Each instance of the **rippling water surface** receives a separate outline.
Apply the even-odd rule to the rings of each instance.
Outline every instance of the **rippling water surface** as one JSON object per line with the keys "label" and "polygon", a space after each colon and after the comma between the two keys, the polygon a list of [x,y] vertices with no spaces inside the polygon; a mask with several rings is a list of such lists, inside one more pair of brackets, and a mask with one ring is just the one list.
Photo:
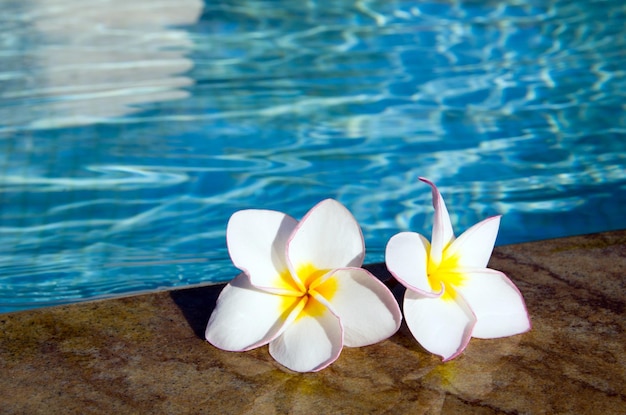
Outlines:
{"label": "rippling water surface", "polygon": [[409,229],[430,235],[431,217],[430,190],[416,178],[423,175],[435,181],[446,198],[457,233],[489,215],[504,214],[498,242],[502,244],[614,229],[626,228],[626,73],[626,7],[622,1],[562,0],[530,1],[295,1],[99,0],[0,0],[0,312],[132,292],[230,279],[238,272],[229,261],[224,238],[226,222],[234,211],[245,208],[278,209],[299,218],[314,204],[327,197],[337,198],[352,211],[363,227],[369,262],[382,261],[385,242],[396,232]]}

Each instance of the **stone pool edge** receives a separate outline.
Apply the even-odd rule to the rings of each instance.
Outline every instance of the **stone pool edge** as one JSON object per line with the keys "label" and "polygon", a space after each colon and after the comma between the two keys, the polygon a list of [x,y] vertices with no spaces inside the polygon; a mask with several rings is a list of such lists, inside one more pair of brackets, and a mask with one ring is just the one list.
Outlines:
{"label": "stone pool edge", "polygon": [[[294,374],[275,364],[265,348],[243,353],[230,353],[215,349],[203,340],[203,331],[222,284],[205,285],[0,314],[0,405],[5,413],[223,413],[307,413],[314,409],[326,413],[477,413],[626,413],[626,365],[623,358],[626,347],[626,305],[626,230],[496,247],[489,267],[504,271],[524,293],[533,323],[532,332],[510,338],[490,340],[473,339],[463,356],[444,364],[418,347],[404,325],[395,336],[379,344],[357,349],[345,349],[338,361],[326,370],[313,374]],[[382,264],[368,265],[378,275],[385,270]]]}

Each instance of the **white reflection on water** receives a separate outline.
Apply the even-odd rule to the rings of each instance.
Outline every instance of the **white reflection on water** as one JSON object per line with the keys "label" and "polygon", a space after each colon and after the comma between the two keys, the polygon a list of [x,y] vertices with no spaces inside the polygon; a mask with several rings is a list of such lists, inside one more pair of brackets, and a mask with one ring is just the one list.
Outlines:
{"label": "white reflection on water", "polygon": [[[14,101],[13,107],[0,107],[0,116],[6,129],[7,121],[36,128],[46,128],[85,124],[138,111],[141,104],[185,98],[189,93],[183,89],[194,82],[183,74],[193,66],[192,61],[184,56],[193,45],[186,31],[172,27],[196,23],[204,4],[198,0],[90,0],[27,0],[11,7],[11,2],[4,5],[3,17],[21,26],[21,30],[13,32],[13,50],[5,51],[2,58],[4,68],[17,67],[23,71],[8,71],[3,74],[8,81],[1,99]],[[15,48],[15,43],[21,43],[23,48]],[[27,61],[28,68],[20,68]]]}
{"label": "white reflection on water", "polygon": [[86,166],[85,170],[100,174],[96,177],[77,178],[73,177],[32,177],[4,174],[0,181],[0,191],[9,192],[18,192],[22,191],[35,192],[49,192],[70,191],[84,189],[111,189],[124,190],[141,189],[174,185],[185,182],[188,177],[184,174],[167,173],[160,171],[157,167],[151,170],[149,167],[135,166],[98,165],[100,166]]}

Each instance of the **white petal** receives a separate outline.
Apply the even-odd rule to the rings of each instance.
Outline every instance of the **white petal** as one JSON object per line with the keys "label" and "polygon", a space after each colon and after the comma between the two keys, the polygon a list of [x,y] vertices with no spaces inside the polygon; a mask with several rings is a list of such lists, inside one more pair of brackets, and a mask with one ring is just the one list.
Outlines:
{"label": "white petal", "polygon": [[525,303],[521,294],[512,282],[501,272],[489,269],[478,272],[469,272],[464,274],[464,283],[456,289],[461,294],[478,319],[471,336],[479,338],[493,338],[504,337],[530,331],[531,325]]}
{"label": "white petal", "polygon": [[431,250],[430,255],[433,262],[437,264],[441,262],[443,250],[454,240],[454,235],[449,215],[444,201],[435,184],[424,178],[420,177],[420,180],[430,185],[432,189],[432,194],[433,204],[435,211],[431,242]]}
{"label": "white petal", "polygon": [[495,216],[482,221],[468,229],[454,241],[446,252],[446,256],[456,256],[458,266],[464,268],[486,268],[492,253],[496,239],[500,222],[500,216]]}
{"label": "white petal", "polygon": [[299,372],[318,371],[328,366],[338,358],[342,348],[342,329],[338,318],[327,308],[322,306],[323,312],[314,316],[302,315],[289,325],[284,332],[270,343],[269,351],[273,358],[281,364],[290,369]]}
{"label": "white petal", "polygon": [[313,207],[300,222],[293,233],[292,239],[288,242],[287,253],[288,260],[293,268],[294,275],[298,268],[305,265],[310,265],[319,270],[328,270],[346,267],[360,267],[363,263],[363,258],[365,254],[365,248],[360,227],[350,212],[340,203],[332,199],[326,199]]}
{"label": "white petal", "polygon": [[287,241],[297,224],[296,220],[281,212],[266,210],[243,210],[235,213],[231,216],[227,226],[227,243],[230,256],[235,266],[248,274],[253,285],[259,288],[265,288],[273,292],[284,293],[292,291],[288,280],[286,284],[278,283],[281,275],[289,279],[288,267],[285,256]]}
{"label": "white petal", "polygon": [[338,315],[344,330],[344,345],[352,347],[358,347],[373,344],[388,338],[398,330],[402,319],[399,307],[393,295],[387,287],[366,270],[358,268],[338,269],[323,283],[334,288],[328,292],[324,291],[322,286],[319,292],[323,294],[331,294],[325,300],[331,305],[333,312]]}
{"label": "white petal", "polygon": [[358,267],[362,265],[365,252],[363,237],[359,226],[352,214],[340,203],[331,199],[326,199],[311,209],[300,222],[294,232],[292,238],[288,243],[287,256],[294,269],[304,265],[310,265],[319,270],[327,270],[345,267]]}
{"label": "white petal", "polygon": [[386,265],[391,274],[403,285],[424,295],[432,294],[439,295],[439,291],[434,293],[428,279],[427,272],[428,253],[430,245],[426,238],[419,234],[411,232],[402,232],[393,236],[389,241],[386,247],[385,258]]}
{"label": "white petal", "polygon": [[459,355],[465,348],[469,342],[476,319],[469,308],[458,295],[454,301],[440,298],[429,298],[407,289],[404,299],[404,316],[408,327],[420,345],[430,352],[442,356],[445,362]]}
{"label": "white petal", "polygon": [[[257,289],[250,284],[248,277],[244,274],[241,274],[225,286],[220,294],[215,308],[208,322],[205,334],[206,339],[215,346],[221,349],[231,351],[245,351],[266,344],[279,334],[291,310],[283,297]],[[294,300],[294,305],[298,302]]]}

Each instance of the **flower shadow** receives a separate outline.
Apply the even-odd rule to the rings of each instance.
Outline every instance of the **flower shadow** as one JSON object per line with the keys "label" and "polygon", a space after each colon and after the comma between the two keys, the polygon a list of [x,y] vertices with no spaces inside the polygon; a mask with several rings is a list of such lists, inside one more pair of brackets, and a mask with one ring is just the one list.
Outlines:
{"label": "flower shadow", "polygon": [[209,318],[215,307],[217,298],[226,284],[216,284],[171,291],[170,296],[176,305],[181,311],[184,317],[197,337],[205,339],[205,331]]}
{"label": "flower shadow", "polygon": [[[222,290],[226,284],[216,284],[176,290],[170,292],[170,296],[176,305],[181,311],[184,317],[196,336],[202,339],[205,339],[205,330],[211,314],[215,307],[217,299]],[[384,263],[365,264],[362,267],[370,272],[377,278],[387,285],[394,285],[394,280],[386,267]]]}

